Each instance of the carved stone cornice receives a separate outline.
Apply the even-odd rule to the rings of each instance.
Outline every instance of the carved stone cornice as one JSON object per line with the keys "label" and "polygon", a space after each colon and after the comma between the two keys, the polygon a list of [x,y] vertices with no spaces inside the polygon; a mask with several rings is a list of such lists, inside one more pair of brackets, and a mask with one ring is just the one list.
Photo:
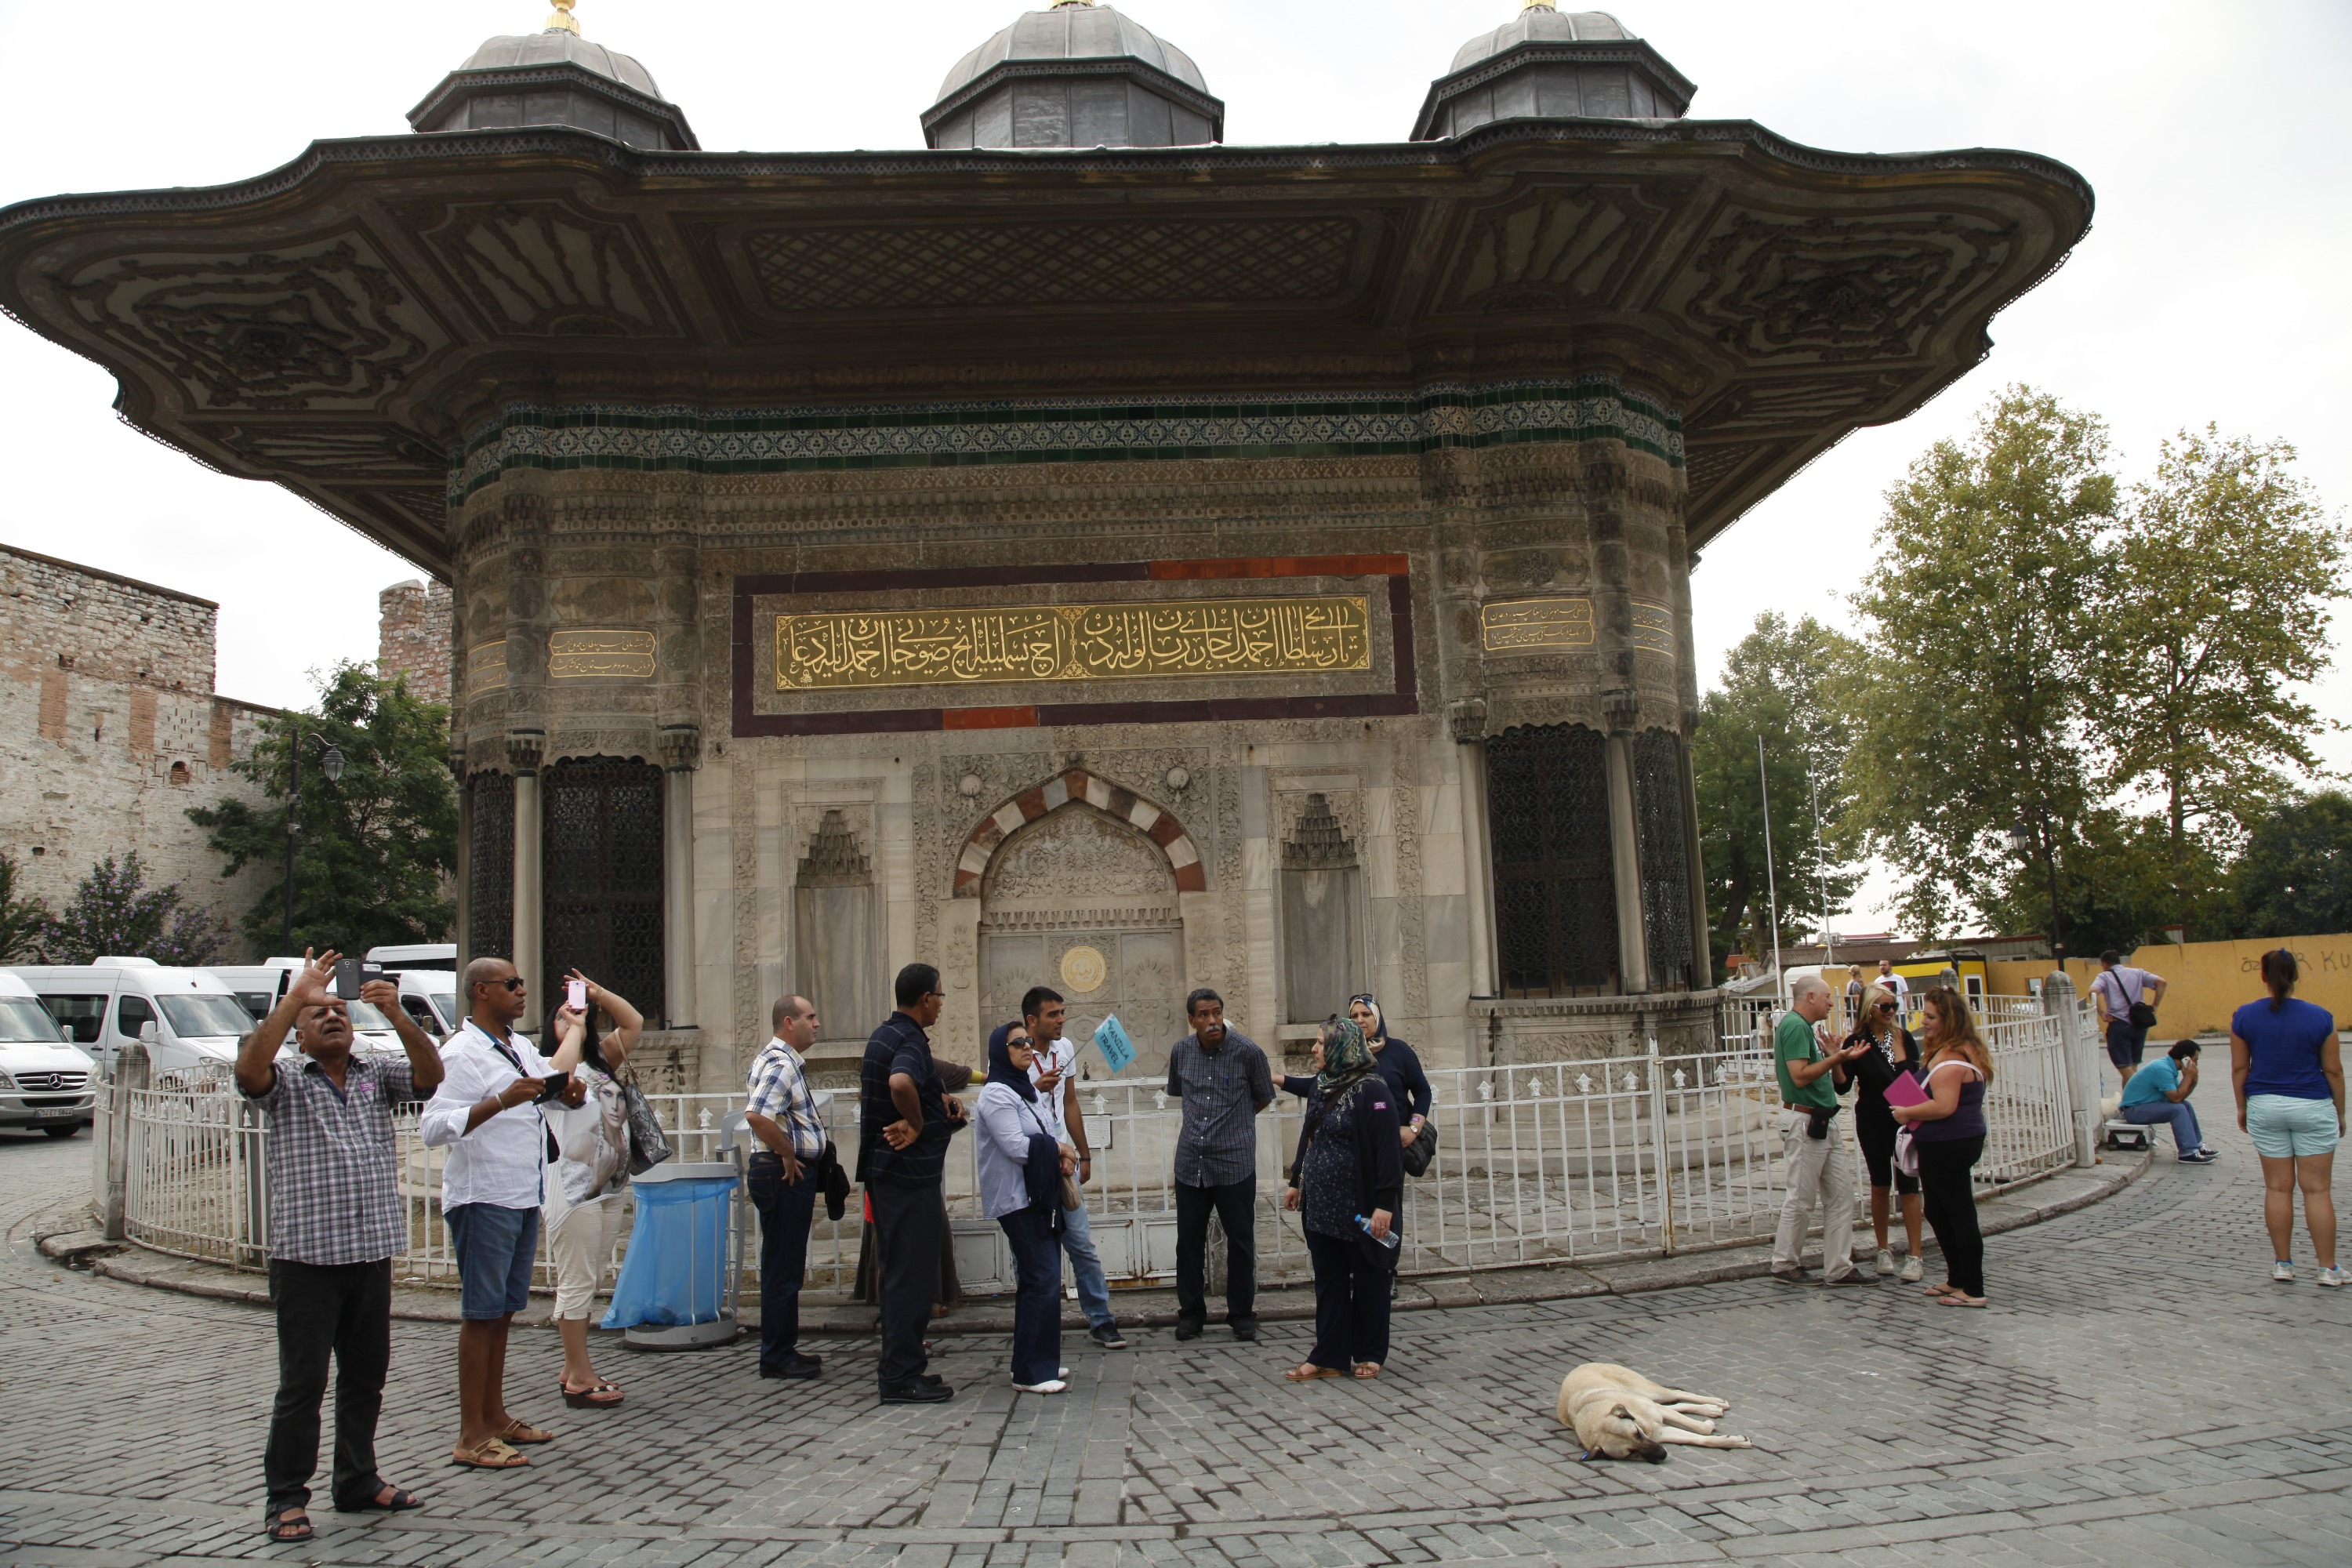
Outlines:
{"label": "carved stone cornice", "polygon": [[1604,690],[1601,696],[1601,714],[1609,734],[1629,734],[1640,727],[1642,713],[1641,697],[1637,690],[1620,688]]}
{"label": "carved stone cornice", "polygon": [[1483,696],[1454,700],[1447,706],[1447,720],[1454,741],[1461,744],[1472,744],[1486,740],[1488,713],[1488,703]]}

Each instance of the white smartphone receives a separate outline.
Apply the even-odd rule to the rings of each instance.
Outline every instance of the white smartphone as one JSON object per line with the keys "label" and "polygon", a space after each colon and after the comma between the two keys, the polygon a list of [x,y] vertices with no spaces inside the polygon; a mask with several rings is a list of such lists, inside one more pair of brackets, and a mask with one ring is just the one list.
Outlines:
{"label": "white smartphone", "polygon": [[572,1010],[584,1012],[588,1003],[588,993],[586,982],[574,979],[567,982],[567,1004]]}

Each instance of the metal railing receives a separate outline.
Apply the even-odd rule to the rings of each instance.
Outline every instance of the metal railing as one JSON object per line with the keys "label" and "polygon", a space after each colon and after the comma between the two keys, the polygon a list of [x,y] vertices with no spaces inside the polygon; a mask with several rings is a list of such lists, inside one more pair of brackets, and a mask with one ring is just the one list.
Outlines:
{"label": "metal railing", "polygon": [[[1780,1207],[1782,1149],[1768,1019],[1742,1017],[1708,1053],[1518,1064],[1431,1072],[1441,1150],[1426,1176],[1408,1181],[1401,1216],[1405,1273],[1437,1273],[1634,1257],[1756,1241],[1770,1235]],[[256,1269],[266,1261],[268,1209],[263,1118],[217,1075],[203,1074],[152,1089],[109,1087],[110,1121],[125,1140],[124,1227],[127,1237],[151,1248]],[[1092,1232],[1114,1284],[1145,1285],[1171,1278],[1176,1256],[1172,1153],[1181,1112],[1151,1081],[1099,1080],[1081,1085],[1081,1110],[1096,1157],[1087,1192]],[[2039,1002],[2001,998],[1984,1009],[1996,1072],[1986,1107],[1991,1135],[1975,1174],[1979,1192],[2000,1191],[2079,1162],[2081,1065],[2067,1055],[2094,1050],[2088,1006],[2044,1014]],[[396,1165],[409,1241],[395,1273],[406,1283],[454,1283],[456,1270],[439,1201],[446,1151],[423,1145],[414,1109],[395,1114]],[[1270,1283],[1303,1280],[1310,1272],[1297,1217],[1277,1205],[1306,1102],[1283,1093],[1257,1123],[1259,1278]],[[1009,1288],[1012,1264],[997,1227],[979,1212],[974,1139],[960,1136],[943,1190],[964,1289],[980,1294]],[[721,1121],[740,1093],[650,1095],[680,1161],[720,1159]],[[809,1252],[809,1288],[849,1288],[858,1272],[863,1194],[855,1191],[840,1222],[817,1213]],[[845,1163],[854,1163],[858,1112],[855,1095],[835,1095],[822,1113]],[[542,1255],[534,1284],[551,1289],[551,1267]],[[127,1116],[110,1115],[113,1095],[128,1095]],[[1835,1136],[1852,1139],[1852,1117],[1839,1118]]]}

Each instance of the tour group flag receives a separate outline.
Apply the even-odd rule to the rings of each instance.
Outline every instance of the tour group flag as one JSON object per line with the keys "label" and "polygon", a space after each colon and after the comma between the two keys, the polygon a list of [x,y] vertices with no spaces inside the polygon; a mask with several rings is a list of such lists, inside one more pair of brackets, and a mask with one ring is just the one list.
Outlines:
{"label": "tour group flag", "polygon": [[1136,1059],[1136,1051],[1126,1031],[1115,1015],[1108,1016],[1093,1035],[1094,1043],[1113,1074],[1118,1073]]}

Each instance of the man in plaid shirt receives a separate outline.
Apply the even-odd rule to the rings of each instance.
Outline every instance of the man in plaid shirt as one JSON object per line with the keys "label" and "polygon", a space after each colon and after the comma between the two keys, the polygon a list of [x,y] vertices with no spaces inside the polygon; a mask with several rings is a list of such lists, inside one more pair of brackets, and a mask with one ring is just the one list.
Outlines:
{"label": "man in plaid shirt", "polygon": [[797,1347],[798,1305],[825,1139],[814,1098],[808,1086],[802,1055],[816,1042],[820,1023],[813,1003],[794,994],[776,1001],[771,1016],[775,1035],[755,1059],[748,1074],[747,1122],[762,1147],[749,1162],[746,1185],[761,1222],[761,1377],[814,1380],[821,1371],[821,1358],[801,1352]]}
{"label": "man in plaid shirt", "polygon": [[[445,1075],[437,1048],[401,1007],[394,984],[370,981],[361,996],[394,1020],[408,1058],[394,1065],[355,1057],[345,1003],[330,989],[338,954],[329,951],[295,972],[284,998],[242,1043],[235,1070],[237,1087],[267,1114],[270,1284],[278,1321],[280,1376],[265,1456],[265,1532],[275,1542],[306,1542],[314,1534],[308,1513],[330,1358],[339,1366],[331,1497],[338,1511],[401,1510],[421,1506],[415,1495],[383,1481],[375,1468],[374,1437],[390,1355],[391,1258],[407,1247],[406,1213],[398,1188],[393,1111],[428,1096]],[[274,1059],[290,1030],[302,1054],[299,1064]]]}

